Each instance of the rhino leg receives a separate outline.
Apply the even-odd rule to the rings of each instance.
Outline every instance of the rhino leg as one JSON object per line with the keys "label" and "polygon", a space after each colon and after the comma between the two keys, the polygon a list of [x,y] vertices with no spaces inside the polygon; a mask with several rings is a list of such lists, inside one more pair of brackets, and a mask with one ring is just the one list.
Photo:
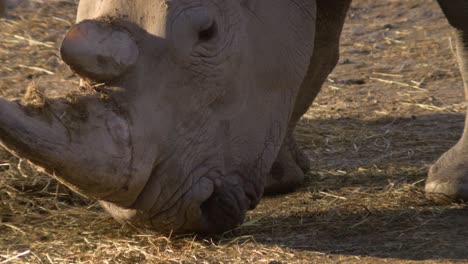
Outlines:
{"label": "rhino leg", "polygon": [[[468,120],[465,120],[465,126],[463,135],[457,144],[441,156],[430,169],[425,188],[428,197],[440,202],[464,201],[468,201]],[[468,2],[463,0],[438,0],[439,3],[449,22],[454,29],[454,33],[457,44],[457,52],[458,60],[465,87],[465,100],[468,100],[468,6]]]}
{"label": "rhino leg", "polygon": [[289,130],[288,134],[284,140],[275,162],[274,162],[270,171],[270,175],[266,178],[265,191],[265,195],[271,195],[290,192],[294,190],[301,185],[304,179],[304,175],[310,168],[308,156],[298,147],[295,139],[291,132],[294,130]]}
{"label": "rhino leg", "polygon": [[341,0],[337,1],[317,0],[317,15],[316,36],[313,53],[307,74],[299,91],[290,121],[287,135],[279,152],[276,160],[272,167],[270,175],[266,180],[265,194],[272,194],[283,193],[292,191],[301,185],[304,179],[304,173],[310,169],[309,160],[307,156],[297,145],[293,134],[297,123],[300,119],[307,111],[320,90],[327,77],[337,64],[339,57],[339,41],[342,29],[351,0]]}
{"label": "rhino leg", "polygon": [[6,11],[6,5],[5,0],[0,0],[0,17],[3,17],[5,15]]}

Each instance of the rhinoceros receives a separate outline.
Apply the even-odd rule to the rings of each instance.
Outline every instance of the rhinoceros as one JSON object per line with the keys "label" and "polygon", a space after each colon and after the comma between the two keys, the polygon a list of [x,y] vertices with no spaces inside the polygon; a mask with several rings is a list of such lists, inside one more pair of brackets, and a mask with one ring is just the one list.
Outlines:
{"label": "rhinoceros", "polygon": [[[50,99],[42,105],[31,105],[0,99],[0,138],[3,145],[16,155],[26,158],[77,192],[99,200],[103,208],[118,221],[163,232],[221,232],[241,225],[247,210],[254,208],[264,193],[278,193],[291,191],[300,186],[309,167],[307,156],[299,150],[293,135],[296,124],[314,100],[327,76],[337,64],[339,57],[339,40],[350,0],[100,0],[81,0],[78,7],[77,24],[68,31],[60,48],[63,61],[82,79],[83,91],[66,97]],[[450,200],[466,200],[468,196],[468,145],[466,132],[459,143],[446,153],[431,167],[426,185],[427,194],[441,194]],[[463,0],[438,0],[455,32],[462,74],[468,88],[468,2]]]}
{"label": "rhinoceros", "polygon": [[0,17],[4,16],[6,12],[6,4],[5,0],[0,0]]}

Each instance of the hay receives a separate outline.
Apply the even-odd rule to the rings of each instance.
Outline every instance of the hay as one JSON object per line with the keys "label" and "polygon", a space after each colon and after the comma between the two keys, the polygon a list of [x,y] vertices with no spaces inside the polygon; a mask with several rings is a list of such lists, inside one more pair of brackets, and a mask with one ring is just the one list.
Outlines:
{"label": "hay", "polygon": [[[0,149],[0,263],[208,263],[376,263],[387,262],[410,263],[422,261],[430,263],[447,263],[467,260],[467,205],[436,205],[425,199],[422,189],[429,164],[456,142],[462,130],[465,106],[460,102],[462,90],[461,81],[449,41],[447,24],[435,3],[418,0],[378,2],[367,0],[356,0],[350,12],[342,41],[342,59],[317,101],[301,122],[296,132],[298,140],[312,159],[312,168],[303,188],[292,194],[264,199],[258,207],[249,213],[244,225],[223,235],[211,237],[163,235],[118,224],[102,211],[96,202],[73,193],[56,181]],[[74,4],[58,1],[47,1],[34,8],[25,6],[9,12],[10,19],[0,19],[0,96],[16,100],[26,94],[27,102],[40,105],[47,102],[44,98],[59,96],[70,92],[69,87],[79,87],[78,80],[59,59],[57,48],[64,33],[73,22]],[[24,90],[32,81],[39,87],[48,87],[43,93],[40,89]],[[73,96],[68,98],[72,106],[75,101]]]}

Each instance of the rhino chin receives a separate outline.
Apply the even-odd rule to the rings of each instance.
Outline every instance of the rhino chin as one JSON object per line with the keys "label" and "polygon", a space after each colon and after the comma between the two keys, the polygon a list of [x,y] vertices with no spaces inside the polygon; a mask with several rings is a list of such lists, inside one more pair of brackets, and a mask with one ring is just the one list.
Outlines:
{"label": "rhino chin", "polygon": [[[164,196],[156,191],[162,189],[153,185],[153,183],[149,183],[140,195],[139,199],[132,205],[127,207],[121,206],[105,201],[100,201],[101,206],[116,220],[121,223],[129,223],[133,226],[146,228],[164,233],[186,233],[195,232],[205,234],[209,234],[220,233],[234,229],[238,227],[242,224],[248,209],[253,209],[258,202],[260,198],[245,192],[241,185],[235,184],[231,181],[225,179],[230,177],[226,175],[219,175],[215,176],[211,174],[200,178],[174,202],[165,200]],[[149,205],[148,203],[150,196],[153,200]],[[172,197],[177,196],[173,193]]]}

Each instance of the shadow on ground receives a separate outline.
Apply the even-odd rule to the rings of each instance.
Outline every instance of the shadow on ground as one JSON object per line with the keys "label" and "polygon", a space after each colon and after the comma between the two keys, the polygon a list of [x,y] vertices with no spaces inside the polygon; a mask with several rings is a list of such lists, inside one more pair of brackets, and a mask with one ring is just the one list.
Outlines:
{"label": "shadow on ground", "polygon": [[437,113],[429,115],[402,117],[387,117],[365,121],[360,118],[350,118],[311,120],[302,120],[297,132],[298,139],[312,157],[313,168],[309,174],[305,186],[295,193],[278,197],[266,197],[255,211],[251,213],[245,224],[240,230],[242,235],[252,235],[255,241],[267,245],[276,245],[296,250],[329,254],[413,260],[468,259],[468,207],[462,204],[438,205],[426,199],[423,192],[424,182],[429,165],[448,149],[456,143],[462,132],[464,115],[460,114]]}
{"label": "shadow on ground", "polygon": [[[284,218],[279,217],[265,218],[260,221],[261,229],[256,225],[255,230],[245,227],[246,234],[250,231],[256,242],[268,245],[273,245],[298,250],[318,252],[324,254],[335,254],[362,257],[373,257],[412,260],[468,259],[468,228],[466,224],[468,220],[468,209],[463,206],[452,208],[406,208],[384,211],[378,211],[370,210],[364,213],[349,213],[348,208],[343,210],[334,208],[332,212],[324,212],[310,213],[299,217],[295,216]],[[327,220],[322,220],[326,214],[334,214],[334,217],[326,216]]]}

